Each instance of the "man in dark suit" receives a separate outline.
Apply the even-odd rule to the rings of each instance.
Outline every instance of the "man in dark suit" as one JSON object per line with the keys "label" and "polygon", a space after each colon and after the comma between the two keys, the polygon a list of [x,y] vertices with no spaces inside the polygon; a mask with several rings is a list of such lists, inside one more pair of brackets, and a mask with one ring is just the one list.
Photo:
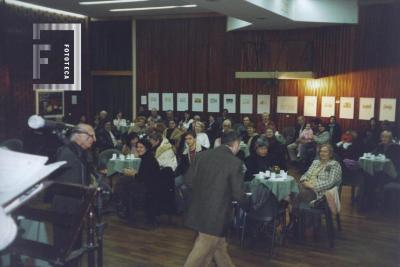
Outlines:
{"label": "man in dark suit", "polygon": [[243,163],[235,156],[240,149],[240,136],[232,130],[223,134],[221,140],[221,146],[198,154],[184,177],[184,181],[191,194],[191,201],[189,210],[185,219],[185,225],[197,231],[198,235],[193,248],[186,261],[184,267],[199,267],[208,266],[213,258],[218,266],[234,266],[227,252],[227,244],[225,238],[226,232],[230,222],[230,213],[233,199],[242,202],[244,199],[244,191],[243,178],[244,174]]}
{"label": "man in dark suit", "polygon": [[[58,171],[54,174],[53,178],[56,182],[75,183],[73,184],[89,185],[90,181],[90,170],[91,157],[88,152],[88,151],[96,140],[94,129],[89,124],[79,124],[71,131],[70,143],[63,146],[58,149],[56,155],[56,161],[66,161],[67,163]],[[79,208],[82,203],[82,199],[61,195],[53,195],[52,209],[56,211],[61,215],[66,216],[74,216],[79,210]],[[57,225],[53,226],[54,242],[54,246],[58,248],[58,249],[65,248],[65,242],[71,235],[71,229]],[[74,249],[80,248],[82,245],[82,230],[74,246]],[[71,261],[68,266],[79,266],[78,260]]]}
{"label": "man in dark suit", "polygon": [[100,152],[105,150],[114,148],[119,147],[122,145],[122,141],[119,139],[119,135],[118,134],[113,128],[111,121],[106,121],[103,127],[98,130],[96,134],[97,138],[97,148],[98,146]]}

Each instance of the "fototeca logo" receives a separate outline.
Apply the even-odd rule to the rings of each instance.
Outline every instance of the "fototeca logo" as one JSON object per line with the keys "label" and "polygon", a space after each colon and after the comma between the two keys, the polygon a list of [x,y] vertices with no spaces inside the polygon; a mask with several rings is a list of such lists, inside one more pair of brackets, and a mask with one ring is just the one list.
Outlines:
{"label": "fototeca logo", "polygon": [[33,25],[33,90],[40,89],[60,90],[77,91],[81,91],[81,24],[69,23],[39,23]]}

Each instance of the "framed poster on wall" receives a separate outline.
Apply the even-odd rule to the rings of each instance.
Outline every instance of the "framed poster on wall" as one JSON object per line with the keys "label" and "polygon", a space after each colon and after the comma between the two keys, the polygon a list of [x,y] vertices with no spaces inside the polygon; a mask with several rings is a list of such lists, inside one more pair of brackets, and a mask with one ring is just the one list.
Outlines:
{"label": "framed poster on wall", "polygon": [[296,114],[298,110],[298,97],[296,96],[278,96],[277,99],[277,113],[283,113]]}
{"label": "framed poster on wall", "polygon": [[340,118],[345,119],[354,119],[354,97],[341,97],[340,100]]}
{"label": "framed poster on wall", "polygon": [[321,103],[321,117],[327,117],[334,116],[335,114],[335,97],[333,96],[322,96]]}
{"label": "framed poster on wall", "polygon": [[192,94],[192,111],[195,112],[203,112],[204,100],[204,94],[202,93],[196,93]]}
{"label": "framed poster on wall", "polygon": [[244,95],[240,95],[240,113],[243,114],[252,114],[253,112],[253,95],[247,94],[242,94]]}
{"label": "framed poster on wall", "polygon": [[257,95],[257,114],[267,113],[271,113],[270,110],[271,96],[269,95]]}
{"label": "framed poster on wall", "polygon": [[208,112],[220,112],[220,94],[208,94]]}
{"label": "framed poster on wall", "polygon": [[60,118],[64,116],[64,91],[44,90],[36,90],[36,113],[46,118]]}
{"label": "framed poster on wall", "polygon": [[315,117],[317,114],[317,96],[304,96],[304,116],[308,116]]}
{"label": "framed poster on wall", "polygon": [[162,109],[163,111],[174,110],[174,102],[173,93],[162,93]]}
{"label": "framed poster on wall", "polygon": [[381,98],[380,101],[380,106],[379,119],[380,121],[387,120],[393,122],[395,121],[396,113],[396,98]]}
{"label": "framed poster on wall", "polygon": [[234,94],[224,94],[224,109],[227,109],[229,113],[236,113],[236,95]]}
{"label": "framed poster on wall", "polygon": [[159,100],[159,93],[148,93],[148,110],[156,109],[158,111],[160,109]]}
{"label": "framed poster on wall", "polygon": [[188,93],[177,93],[177,111],[187,111],[189,108],[189,98]]}
{"label": "framed poster on wall", "polygon": [[370,120],[373,116],[374,118],[375,102],[375,98],[366,98],[362,97],[360,98],[359,109],[359,119],[362,120]]}

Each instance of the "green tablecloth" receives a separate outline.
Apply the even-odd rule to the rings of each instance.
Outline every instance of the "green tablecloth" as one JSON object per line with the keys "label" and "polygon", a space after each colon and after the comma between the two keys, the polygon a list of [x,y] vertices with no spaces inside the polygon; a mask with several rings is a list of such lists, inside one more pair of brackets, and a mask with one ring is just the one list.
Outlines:
{"label": "green tablecloth", "polygon": [[141,160],[140,158],[134,158],[136,159],[127,160],[129,159],[122,160],[118,159],[114,160],[109,160],[107,164],[107,175],[110,176],[118,172],[121,173],[122,173],[124,168],[132,168],[138,171],[140,166]]}
{"label": "green tablecloth", "polygon": [[256,176],[251,182],[250,186],[255,186],[259,183],[261,183],[267,186],[277,198],[280,201],[285,199],[292,193],[297,193],[299,192],[299,188],[297,183],[295,179],[291,176],[287,176],[287,178],[270,179],[258,178],[258,176]]}
{"label": "green tablecloth", "polygon": [[361,157],[358,162],[363,170],[372,176],[377,172],[382,171],[391,177],[395,178],[397,177],[397,173],[396,169],[394,165],[390,159],[381,159],[367,158]]}

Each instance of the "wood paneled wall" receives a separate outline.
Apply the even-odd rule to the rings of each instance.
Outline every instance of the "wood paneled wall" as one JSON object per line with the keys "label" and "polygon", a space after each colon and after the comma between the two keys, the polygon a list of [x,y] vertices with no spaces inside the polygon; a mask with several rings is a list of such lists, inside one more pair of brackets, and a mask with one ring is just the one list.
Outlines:
{"label": "wood paneled wall", "polygon": [[[360,13],[360,23],[356,25],[335,26],[310,29],[279,31],[247,31],[225,32],[225,18],[207,18],[160,20],[145,20],[137,22],[138,86],[138,95],[144,95],[150,92],[227,93],[246,94],[254,94],[254,101],[257,94],[272,94],[272,116],[280,128],[295,123],[295,115],[276,114],[276,97],[281,95],[286,96],[299,96],[299,114],[303,114],[304,95],[318,95],[318,116],[320,112],[321,96],[335,96],[337,101],[342,96],[355,96],[355,120],[339,119],[344,128],[359,128],[365,126],[368,122],[358,120],[359,97],[376,97],[376,116],[378,116],[379,99],[385,97],[396,97],[400,102],[400,31],[394,30],[400,26],[400,3],[361,7]],[[277,81],[248,79],[240,80],[234,78],[235,71],[261,71],[283,70],[313,70],[318,76],[317,82],[319,86],[315,89],[315,83],[302,80],[281,80]],[[337,103],[335,115],[339,116],[339,107]],[[400,118],[400,111],[397,110],[397,122]]]}
{"label": "wood paneled wall", "polygon": [[[91,112],[89,108],[91,105],[91,82],[88,78],[90,73],[88,57],[88,20],[73,17],[57,15],[45,12],[39,11],[7,5],[2,2],[0,5],[1,28],[0,47],[0,79],[8,81],[6,82],[0,82],[0,112],[0,139],[16,137],[21,137],[24,130],[27,129],[27,120],[29,116],[35,113],[35,93],[32,88],[32,64],[33,60],[32,55],[32,28],[33,23],[82,23],[82,92],[65,92],[65,111],[66,116],[71,115],[68,119],[72,122],[76,122],[81,114],[87,114]],[[78,95],[78,105],[72,105],[71,103],[71,95]]]}

